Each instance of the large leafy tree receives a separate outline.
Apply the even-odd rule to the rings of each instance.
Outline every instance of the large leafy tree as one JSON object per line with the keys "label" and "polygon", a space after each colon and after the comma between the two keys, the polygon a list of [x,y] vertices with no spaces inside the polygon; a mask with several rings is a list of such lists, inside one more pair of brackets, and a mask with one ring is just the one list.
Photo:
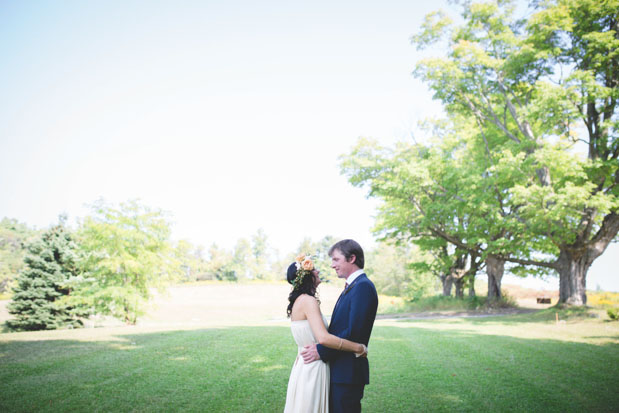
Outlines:
{"label": "large leafy tree", "polygon": [[[619,4],[617,0],[557,0],[534,2],[536,8],[528,21],[515,19],[513,2],[501,1],[480,3],[463,2],[462,24],[454,25],[443,12],[427,16],[423,31],[413,39],[421,48],[445,40],[449,51],[445,57],[426,59],[418,64],[416,74],[430,85],[449,113],[467,116],[475,120],[490,156],[496,162],[487,172],[497,175],[519,171],[518,179],[508,187],[504,200],[526,230],[529,238],[554,247],[550,259],[514,254],[507,249],[495,255],[496,259],[556,270],[560,277],[560,302],[579,305],[586,303],[586,274],[594,260],[602,254],[619,232],[618,197],[619,170],[617,157],[619,153],[617,104],[619,73],[619,35],[617,25]],[[584,142],[586,155],[579,154],[577,142]]]}
{"label": "large leafy tree", "polygon": [[170,224],[162,211],[151,209],[135,201],[124,202],[117,207],[98,200],[92,207],[92,215],[84,219],[79,230],[80,245],[83,251],[82,274],[72,278],[70,285],[75,289],[68,300],[94,308],[97,313],[111,315],[124,321],[129,324],[135,324],[139,316],[143,315],[154,288],[162,290],[171,282],[182,275],[182,269],[170,242]]}
{"label": "large leafy tree", "polygon": [[[471,288],[470,294],[474,295],[474,278],[477,272],[485,266],[489,277],[489,298],[500,298],[500,281],[503,270],[494,264],[492,252],[496,254],[504,250],[505,239],[509,239],[515,231],[512,227],[514,223],[502,204],[503,193],[498,188],[501,177],[487,175],[485,171],[489,164],[483,149],[476,146],[473,131],[461,120],[458,125],[454,124],[437,123],[433,129],[437,137],[427,145],[400,143],[394,148],[385,148],[370,140],[361,139],[350,155],[343,158],[342,169],[353,185],[369,187],[370,195],[383,200],[377,219],[376,232],[384,238],[412,241],[434,259],[429,263],[426,258],[415,263],[415,269],[432,272],[442,281],[444,295],[450,295],[452,286],[456,285],[456,295],[462,297],[463,287],[467,285]],[[525,250],[523,242],[519,249]]]}
{"label": "large leafy tree", "polygon": [[8,307],[9,313],[15,317],[7,322],[10,328],[18,330],[36,330],[53,329],[71,326],[78,326],[82,324],[79,318],[86,314],[81,309],[64,303],[61,299],[69,294],[71,290],[66,287],[67,280],[77,275],[77,246],[74,242],[70,233],[62,222],[44,232],[27,246],[27,253],[24,260],[25,265],[17,280],[12,299]]}

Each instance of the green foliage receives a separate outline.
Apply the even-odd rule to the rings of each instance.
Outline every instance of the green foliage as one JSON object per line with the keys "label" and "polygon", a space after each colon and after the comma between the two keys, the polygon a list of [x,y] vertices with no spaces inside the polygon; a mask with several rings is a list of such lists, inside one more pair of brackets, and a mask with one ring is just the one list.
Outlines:
{"label": "green foliage", "polygon": [[[616,32],[617,12],[619,4],[616,0],[600,2],[592,0],[543,1],[525,26],[513,17],[513,8],[487,3],[473,4],[462,13],[466,23],[452,30],[451,51],[447,57],[421,62],[417,67],[417,74],[429,83],[439,97],[452,111],[473,115],[484,131],[499,129],[504,137],[500,148],[510,141],[523,145],[515,152],[503,151],[496,163],[495,170],[506,166],[504,157],[524,154],[512,168],[519,167],[530,158],[532,167],[523,178],[513,183],[514,207],[522,206],[521,215],[527,219],[530,231],[548,238],[557,245],[573,243],[576,238],[590,239],[603,224],[603,218],[618,209],[616,180],[617,170],[617,124],[616,99],[619,95],[617,80],[619,76],[619,37]],[[588,144],[588,158],[571,155],[568,145],[580,139]],[[557,137],[558,143],[554,145],[549,137]],[[427,30],[440,30],[440,26],[436,25]]]}
{"label": "green foliage", "polygon": [[619,320],[619,308],[608,308],[607,311],[607,315],[608,315],[610,319],[615,321]]}
{"label": "green foliage", "polygon": [[[442,41],[447,45],[447,55],[420,60],[414,73],[427,84],[445,107],[449,119],[429,125],[432,139],[424,144],[402,143],[388,149],[371,140],[361,139],[350,155],[344,156],[340,167],[353,185],[367,187],[371,196],[382,200],[375,230],[382,238],[414,242],[437,259],[432,263],[420,263],[436,273],[450,274],[463,254],[469,254],[472,264],[488,257],[521,265],[511,269],[522,275],[529,271],[538,274],[555,270],[562,276],[560,301],[584,305],[586,272],[591,264],[616,236],[619,225],[619,151],[617,106],[619,70],[617,19],[618,1],[558,0],[537,3],[529,22],[516,18],[514,2],[464,2],[459,25],[442,12],[430,14],[413,40],[419,48],[429,48]],[[573,150],[574,144],[581,141],[586,142],[587,157]],[[451,244],[456,250],[454,255],[445,243]],[[576,268],[583,268],[584,274],[576,273]]]}
{"label": "green foliage", "polygon": [[197,279],[202,279],[207,270],[207,263],[204,254],[204,249],[200,246],[195,246],[186,240],[179,240],[174,248],[174,252],[176,259],[180,264],[183,275],[181,281],[189,282],[199,280]]}
{"label": "green foliage", "polygon": [[279,278],[279,274],[275,274],[271,269],[272,256],[271,252],[271,248],[269,244],[267,235],[261,227],[251,238],[251,249],[252,255],[250,260],[246,264],[248,265],[249,269],[248,273],[250,277],[265,280],[273,280]]}
{"label": "green foliage", "polygon": [[81,273],[72,278],[68,284],[73,290],[71,296],[66,298],[67,302],[89,306],[97,313],[111,315],[134,325],[140,315],[144,314],[146,304],[151,297],[153,288],[163,290],[169,282],[177,279],[183,274],[169,239],[170,233],[170,225],[163,212],[140,205],[137,201],[123,203],[117,208],[99,200],[92,208],[93,215],[85,218],[79,230],[79,240],[84,258],[81,262]]}
{"label": "green foliage", "polygon": [[321,279],[327,282],[334,282],[338,279],[337,275],[331,268],[331,259],[328,254],[329,248],[339,240],[329,235],[328,235],[315,242],[309,237],[304,238],[296,249],[287,254],[283,260],[281,260],[280,269],[277,273],[277,279],[285,279],[288,266],[294,261],[298,254],[302,253],[311,255],[314,261],[315,266],[320,272]]}
{"label": "green foliage", "polygon": [[15,219],[3,218],[0,222],[0,294],[8,292],[12,289],[14,280],[23,268],[24,264],[24,258],[26,254],[26,243],[36,235],[36,231],[30,228],[25,224],[20,222]]}
{"label": "green foliage", "polygon": [[372,280],[380,294],[402,297],[408,300],[414,300],[435,293],[438,287],[436,278],[430,272],[413,269],[411,265],[422,254],[417,247],[406,245],[396,245],[392,243],[384,242],[378,244],[376,248],[370,251],[366,259],[366,272]]}
{"label": "green foliage", "polygon": [[241,281],[254,279],[265,280],[273,280],[280,278],[280,274],[276,271],[277,265],[274,266],[273,260],[272,249],[269,245],[267,236],[264,230],[260,229],[251,237],[251,241],[245,238],[238,239],[234,247],[231,251],[220,247],[215,243],[212,244],[208,251],[209,258],[205,266],[205,273],[199,278],[202,279],[233,281]]}
{"label": "green foliage", "polygon": [[387,305],[383,311],[390,314],[406,312],[412,312],[416,313],[433,312],[475,311],[502,308],[514,308],[516,305],[513,300],[508,297],[501,297],[501,299],[489,301],[486,297],[472,296],[474,297],[466,296],[459,298],[453,296],[435,295],[422,297],[414,300],[390,300],[392,305]]}
{"label": "green foliage", "polygon": [[203,279],[212,280],[217,280],[236,281],[238,280],[233,263],[234,258],[232,254],[224,249],[219,247],[215,242],[210,247],[208,251],[209,261],[208,259],[206,273]]}
{"label": "green foliage", "polygon": [[8,307],[9,313],[15,317],[7,322],[9,328],[16,330],[37,330],[62,328],[69,326],[78,326],[82,324],[78,317],[85,315],[85,311],[78,306],[69,305],[60,299],[72,292],[66,286],[67,280],[77,275],[77,245],[72,241],[72,237],[62,222],[58,225],[53,227],[42,234],[27,246],[27,253],[24,260],[25,265],[17,280],[17,284],[14,288],[12,299]]}
{"label": "green foliage", "polygon": [[361,139],[350,155],[342,157],[341,168],[354,186],[368,186],[369,195],[383,200],[374,230],[384,239],[395,239],[405,243],[413,242],[425,253],[409,264],[416,270],[443,278],[448,275],[458,278],[474,276],[484,254],[507,254],[527,256],[533,247],[550,249],[554,248],[552,244],[540,245],[538,240],[528,236],[523,224],[512,215],[508,202],[510,195],[505,187],[512,181],[514,172],[504,168],[500,173],[490,172],[485,146],[479,142],[474,127],[466,119],[455,117],[450,121],[429,123],[436,137],[428,144],[399,143],[393,148],[380,147],[376,141]]}
{"label": "green foliage", "polygon": [[[254,256],[251,243],[247,238],[239,238],[236,243],[233,250],[232,263],[232,270],[233,270],[237,280],[241,281],[254,278],[254,272],[252,267],[259,267],[259,265],[252,265]],[[261,261],[260,266],[264,266],[264,261],[261,256]]]}

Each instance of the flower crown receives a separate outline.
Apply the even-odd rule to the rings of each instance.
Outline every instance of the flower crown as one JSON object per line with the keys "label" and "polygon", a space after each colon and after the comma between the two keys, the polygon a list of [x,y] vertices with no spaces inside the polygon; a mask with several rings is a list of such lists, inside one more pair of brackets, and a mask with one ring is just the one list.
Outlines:
{"label": "flower crown", "polygon": [[295,263],[297,270],[295,279],[293,281],[293,286],[295,290],[300,287],[306,275],[311,274],[311,271],[314,270],[314,264],[312,259],[310,255],[301,253],[295,258]]}

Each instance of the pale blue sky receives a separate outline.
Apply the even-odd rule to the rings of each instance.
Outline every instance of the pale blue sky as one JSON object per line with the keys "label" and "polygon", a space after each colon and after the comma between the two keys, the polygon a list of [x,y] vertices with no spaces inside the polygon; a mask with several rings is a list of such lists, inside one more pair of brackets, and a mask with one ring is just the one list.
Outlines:
{"label": "pale blue sky", "polygon": [[[0,2],[0,193],[0,217],[8,216],[42,228],[54,222],[61,211],[73,218],[86,215],[85,205],[102,196],[112,203],[139,197],[146,204],[172,212],[174,219],[174,236],[207,246],[213,242],[230,248],[239,237],[247,237],[262,227],[281,254],[295,249],[303,237],[320,238],[326,234],[357,239],[370,247],[375,201],[366,200],[364,191],[351,187],[339,172],[336,157],[347,152],[360,136],[371,136],[387,144],[411,136],[419,120],[440,114],[440,105],[432,100],[426,87],[410,75],[419,54],[409,41],[425,14],[447,3],[418,1],[262,1],[118,1],[114,2],[56,1],[10,2]],[[619,291],[608,252],[591,272],[588,285]]]}

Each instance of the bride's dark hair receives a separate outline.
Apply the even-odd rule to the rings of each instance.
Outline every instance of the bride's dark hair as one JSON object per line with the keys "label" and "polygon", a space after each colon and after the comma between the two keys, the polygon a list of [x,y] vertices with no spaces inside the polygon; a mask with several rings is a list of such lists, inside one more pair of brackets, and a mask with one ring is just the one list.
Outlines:
{"label": "bride's dark hair", "polygon": [[[288,268],[287,273],[287,281],[293,285],[293,289],[290,293],[288,298],[289,302],[287,309],[287,316],[290,317],[294,303],[300,295],[305,294],[316,297],[316,289],[314,281],[313,271],[297,270],[296,263],[293,262]],[[295,282],[296,277],[301,275],[302,279]]]}

